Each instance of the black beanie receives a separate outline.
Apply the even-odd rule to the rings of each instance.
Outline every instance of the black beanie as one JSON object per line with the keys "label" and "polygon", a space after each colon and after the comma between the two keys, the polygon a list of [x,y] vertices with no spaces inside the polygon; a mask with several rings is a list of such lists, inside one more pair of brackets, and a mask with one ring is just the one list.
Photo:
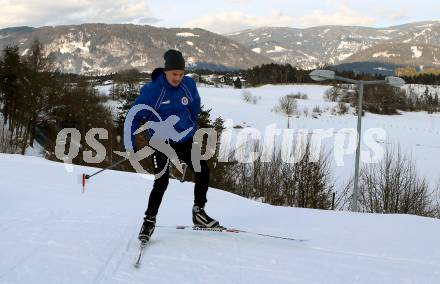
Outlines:
{"label": "black beanie", "polygon": [[165,64],[164,69],[165,71],[170,70],[185,70],[185,61],[182,55],[182,53],[176,50],[172,49],[171,49],[164,53]]}

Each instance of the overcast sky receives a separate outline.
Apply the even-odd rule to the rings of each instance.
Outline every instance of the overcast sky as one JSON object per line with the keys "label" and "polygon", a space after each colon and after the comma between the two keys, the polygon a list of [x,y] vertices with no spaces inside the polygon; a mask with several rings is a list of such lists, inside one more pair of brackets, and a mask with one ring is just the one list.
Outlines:
{"label": "overcast sky", "polygon": [[300,28],[323,25],[357,25],[373,27],[385,27],[418,21],[435,20],[440,20],[440,1],[428,0],[391,0],[387,1],[379,0],[293,0],[207,0],[203,1],[187,0],[145,0],[141,1],[123,0],[93,0],[0,0],[0,28],[19,26],[27,26],[38,27],[48,25],[57,25],[91,23],[126,23],[145,24],[162,27],[200,27],[218,33],[228,33],[245,29],[263,26],[280,26]]}

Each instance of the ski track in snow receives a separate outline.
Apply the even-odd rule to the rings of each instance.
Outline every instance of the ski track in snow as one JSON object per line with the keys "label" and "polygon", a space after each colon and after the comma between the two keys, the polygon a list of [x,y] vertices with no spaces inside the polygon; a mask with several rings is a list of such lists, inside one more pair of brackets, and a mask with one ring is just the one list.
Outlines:
{"label": "ski track in snow", "polygon": [[[114,257],[118,254],[118,250],[119,250],[123,247],[124,243],[124,235],[126,234],[126,230],[124,229],[120,237],[119,244],[112,249],[109,256],[108,255],[107,259],[102,267],[98,272],[95,279],[94,279],[92,283],[106,283],[101,280],[104,280],[107,276],[106,271],[108,271],[108,269],[109,265]],[[118,263],[122,262],[123,255],[119,256],[119,260]],[[120,265],[117,265],[115,269],[118,269],[116,268]]]}

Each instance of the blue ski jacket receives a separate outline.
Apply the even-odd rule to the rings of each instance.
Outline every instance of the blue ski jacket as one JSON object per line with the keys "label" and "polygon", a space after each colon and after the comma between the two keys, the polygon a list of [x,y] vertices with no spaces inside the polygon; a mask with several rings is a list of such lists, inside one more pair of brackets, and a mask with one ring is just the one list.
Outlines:
{"label": "blue ski jacket", "polygon": [[[165,121],[170,115],[175,115],[180,119],[174,126],[175,130],[179,133],[193,127],[189,133],[178,141],[170,142],[171,143],[187,141],[192,138],[197,129],[197,122],[201,109],[201,100],[194,80],[187,76],[183,77],[178,87],[172,86],[167,80],[162,69],[157,69],[152,74],[153,80],[149,83],[143,86],[140,90],[140,94],[136,99],[131,107],[141,104],[147,105],[156,111],[157,115],[150,110],[143,109],[136,113],[132,122],[131,129],[131,146],[135,149],[136,145],[134,132],[141,126],[142,121]],[[154,134],[154,130],[148,128],[146,137],[150,138]],[[126,148],[130,146],[125,143]]]}

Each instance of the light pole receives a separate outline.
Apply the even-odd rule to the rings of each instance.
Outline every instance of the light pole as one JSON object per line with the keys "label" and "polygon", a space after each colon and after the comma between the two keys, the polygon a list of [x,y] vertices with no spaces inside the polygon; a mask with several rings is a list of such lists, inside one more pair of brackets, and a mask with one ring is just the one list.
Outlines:
{"label": "light pole", "polygon": [[332,80],[336,80],[358,85],[359,90],[358,105],[357,134],[357,146],[356,150],[355,171],[353,194],[351,207],[353,211],[358,212],[358,191],[359,181],[360,159],[361,126],[362,119],[363,105],[363,93],[364,85],[387,84],[396,87],[401,87],[405,85],[405,81],[401,78],[397,77],[389,76],[382,80],[365,81],[361,80],[355,80],[348,78],[337,76],[334,71],[328,70],[313,70],[309,75],[313,80],[317,81]]}

